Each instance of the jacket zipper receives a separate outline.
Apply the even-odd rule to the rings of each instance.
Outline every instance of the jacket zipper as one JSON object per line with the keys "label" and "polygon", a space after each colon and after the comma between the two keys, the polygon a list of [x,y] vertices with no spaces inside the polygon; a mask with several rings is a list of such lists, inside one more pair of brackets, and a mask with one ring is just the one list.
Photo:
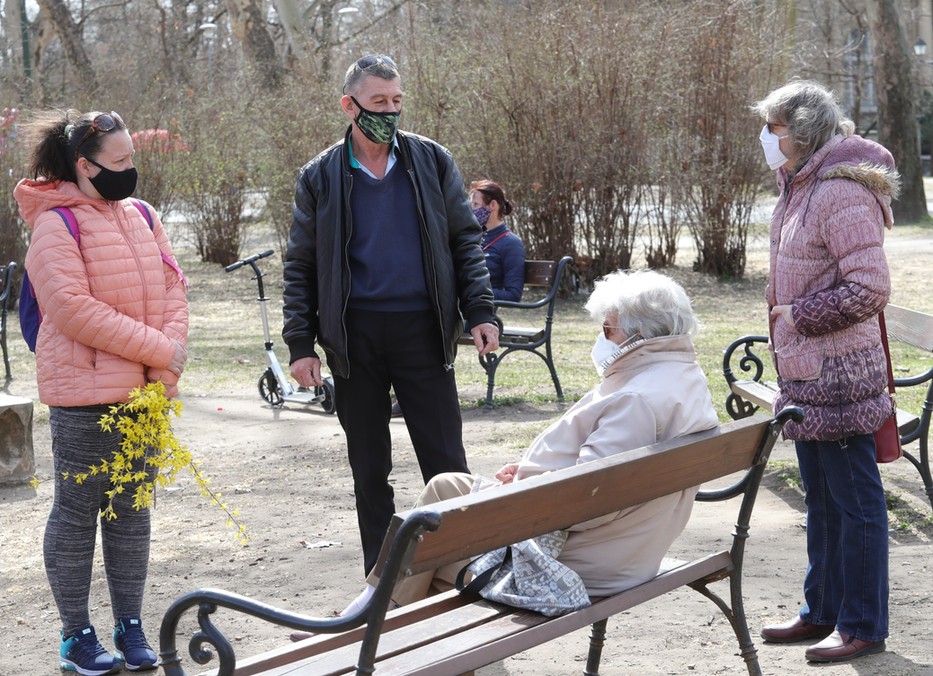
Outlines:
{"label": "jacket zipper", "polygon": [[347,178],[347,188],[345,202],[345,206],[347,233],[344,246],[344,257],[343,262],[345,269],[347,284],[347,288],[343,300],[341,315],[341,328],[343,332],[346,355],[346,378],[350,378],[349,340],[346,322],[346,316],[352,284],[351,270],[349,263],[349,255],[350,241],[352,234],[352,224],[351,195],[353,187],[353,180],[352,173],[345,170]]}
{"label": "jacket zipper", "polygon": [[446,372],[454,369],[454,362],[446,363],[448,356],[448,345],[444,335],[442,310],[439,303],[439,292],[437,286],[437,275],[433,252],[431,248],[431,242],[420,200],[420,196],[414,176],[413,168],[407,168],[406,171],[412,184],[421,227],[426,245],[424,247],[425,254],[429,256],[429,264],[432,272],[431,285],[434,291],[433,298],[440,335],[445,362],[443,366]]}
{"label": "jacket zipper", "polygon": [[[777,240],[775,243],[776,249],[780,248],[780,242],[783,236],[783,229],[787,212],[793,195],[793,181],[789,180],[785,186],[784,195],[784,203]],[[770,318],[770,312],[773,307],[769,305],[769,334],[772,346],[775,344],[774,337],[774,328],[775,322],[780,318]],[[778,358],[775,350],[773,353],[773,359],[775,364],[775,368],[779,374]],[[777,255],[777,249],[773,255]]]}
{"label": "jacket zipper", "polygon": [[148,297],[147,288],[138,252],[129,239],[126,226],[121,220],[120,215],[114,205],[120,203],[114,202],[109,202],[110,208],[114,215],[118,227],[126,245],[130,250],[136,264],[136,268],[140,278],[140,284],[142,292],[143,310],[143,323],[148,324]]}

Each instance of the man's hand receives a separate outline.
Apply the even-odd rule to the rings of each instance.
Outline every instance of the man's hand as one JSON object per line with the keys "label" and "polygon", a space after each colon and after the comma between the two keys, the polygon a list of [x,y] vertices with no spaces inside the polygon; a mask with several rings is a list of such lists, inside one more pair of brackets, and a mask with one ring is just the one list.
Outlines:
{"label": "man's hand", "polygon": [[480,355],[485,355],[498,349],[499,345],[499,329],[494,323],[483,323],[472,328],[470,332],[473,338],[476,347]]}
{"label": "man's hand", "polygon": [[321,360],[313,357],[305,357],[297,360],[290,365],[290,371],[291,375],[298,383],[301,387],[310,388],[316,386],[323,386],[323,382],[321,376]]}
{"label": "man's hand", "polygon": [[504,466],[495,474],[495,478],[503,484],[511,483],[514,479],[519,466],[519,463],[511,463]]}

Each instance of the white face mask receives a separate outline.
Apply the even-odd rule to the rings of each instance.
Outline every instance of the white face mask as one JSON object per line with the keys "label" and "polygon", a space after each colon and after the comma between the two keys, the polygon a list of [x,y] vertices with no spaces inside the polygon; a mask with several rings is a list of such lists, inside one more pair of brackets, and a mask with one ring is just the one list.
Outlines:
{"label": "white face mask", "polygon": [[766,161],[771,170],[777,170],[791,160],[784,155],[779,146],[780,139],[786,137],[780,137],[770,131],[765,123],[759,137],[765,156]]}
{"label": "white face mask", "polygon": [[600,332],[592,349],[591,356],[598,375],[602,377],[611,365],[631,348],[645,341],[638,333],[627,339],[622,344],[617,344],[605,337],[604,333]]}

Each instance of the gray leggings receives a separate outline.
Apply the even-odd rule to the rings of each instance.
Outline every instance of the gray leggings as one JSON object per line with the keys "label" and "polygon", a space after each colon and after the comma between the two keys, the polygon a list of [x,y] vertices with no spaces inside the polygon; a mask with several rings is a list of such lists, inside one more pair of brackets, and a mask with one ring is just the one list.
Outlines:
{"label": "gray leggings", "polygon": [[[90,476],[80,485],[73,478],[63,479],[62,472],[76,473],[87,472],[91,465],[100,464],[101,458],[109,459],[119,447],[122,436],[118,431],[105,432],[97,425],[101,415],[109,411],[109,405],[82,407],[50,407],[50,418],[54,472],[54,498],[44,537],[44,559],[48,578],[66,637],[90,624],[88,606],[97,528],[101,510],[107,499],[104,492],[110,488],[109,475]],[[118,519],[101,521],[101,534],[104,563],[114,618],[140,617],[148,566],[150,539],[150,509],[135,510],[132,504],[136,484],[127,484],[123,493],[113,500]]]}

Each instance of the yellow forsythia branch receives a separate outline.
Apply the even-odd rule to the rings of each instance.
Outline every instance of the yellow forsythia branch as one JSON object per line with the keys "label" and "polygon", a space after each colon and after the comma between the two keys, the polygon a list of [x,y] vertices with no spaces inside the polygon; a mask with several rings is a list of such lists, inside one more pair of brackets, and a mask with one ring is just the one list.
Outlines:
{"label": "yellow forsythia branch", "polygon": [[[118,518],[113,506],[113,499],[125,491],[125,484],[134,484],[133,506],[136,511],[154,506],[155,485],[164,487],[175,483],[179,470],[184,469],[192,476],[201,493],[227,514],[227,524],[235,528],[235,538],[243,544],[250,538],[246,528],[238,519],[238,512],[220,500],[220,494],[214,492],[189,451],[176,437],[171,426],[171,418],[181,416],[182,402],[165,397],[165,384],[158,382],[131,391],[127,402],[110,407],[110,412],[102,416],[99,423],[102,430],[111,432],[115,429],[122,434],[120,449],[114,452],[110,459],[101,459],[100,464],[89,466],[88,471],[73,475],[62,473],[65,480],[72,478],[79,484],[92,475],[105,474],[109,476],[111,488],[105,492],[108,501],[101,514],[108,520]],[[143,460],[142,469],[139,469],[138,460]]]}

